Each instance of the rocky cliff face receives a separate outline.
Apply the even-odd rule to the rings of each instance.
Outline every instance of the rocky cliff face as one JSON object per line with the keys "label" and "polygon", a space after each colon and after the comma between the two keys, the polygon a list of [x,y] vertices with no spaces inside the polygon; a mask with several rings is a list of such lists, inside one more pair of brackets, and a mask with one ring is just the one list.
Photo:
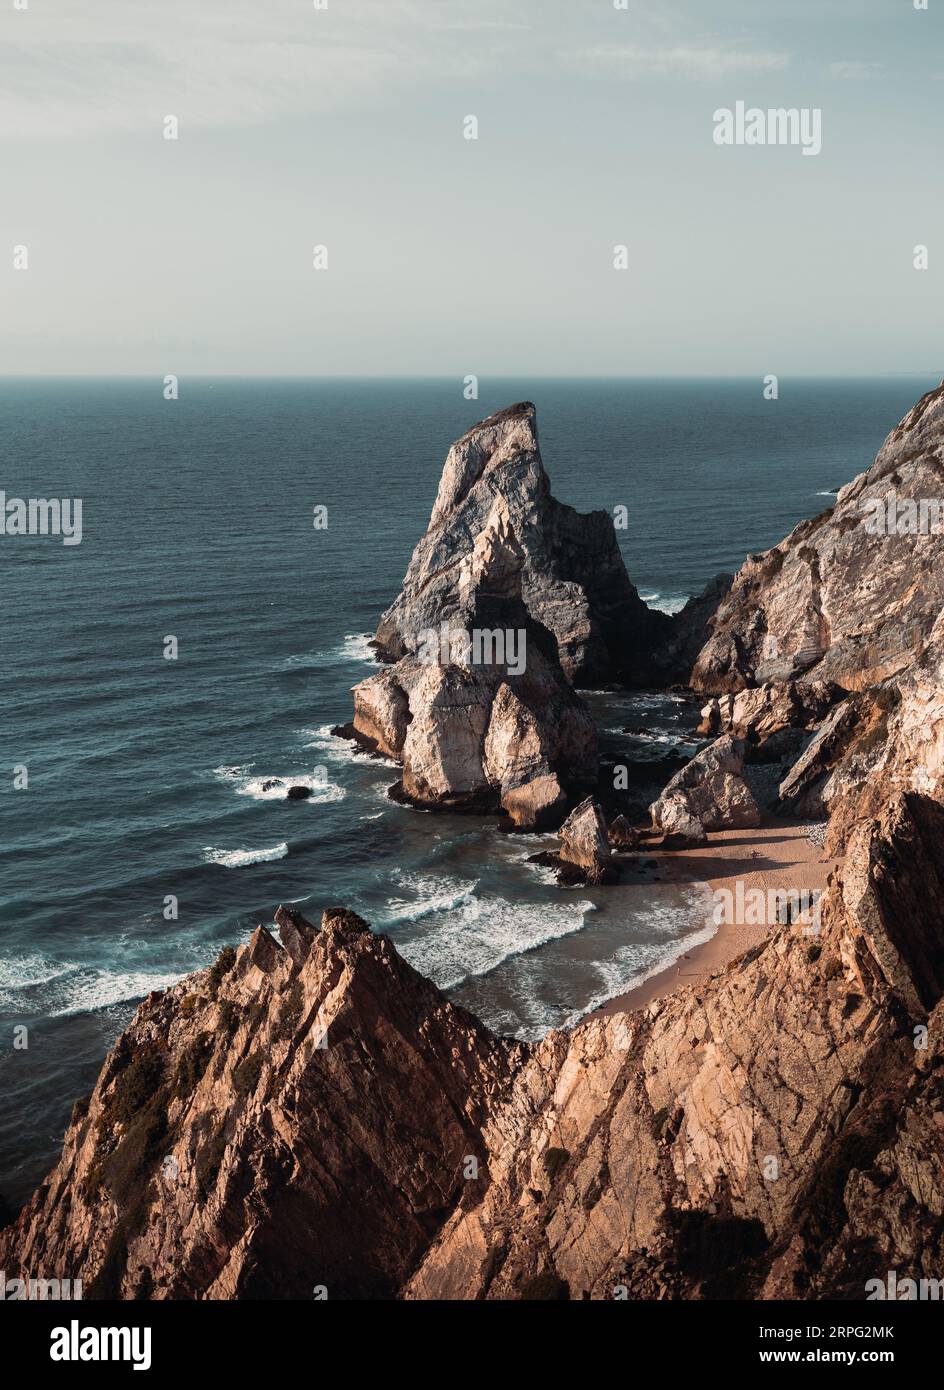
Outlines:
{"label": "rocky cliff face", "polygon": [[482,1298],[743,1297],[863,1297],[865,1280],[892,1268],[935,1277],[944,1256],[944,808],[910,793],[855,830],[842,875],[828,889],[820,933],[788,926],[720,974],[632,1014],[597,1019],[528,1047],[495,1036],[445,999],[351,914],[330,909],[317,931],[294,913],[280,912],[281,947],[263,928],[230,959],[146,1000],[109,1058],[88,1104],[77,1107],[59,1164],[14,1225],[0,1234],[0,1264],[10,1278],[33,1271],[84,1278],[92,1294],[132,1297],[309,1297],[319,1285],[332,1297]]}
{"label": "rocky cliff face", "polygon": [[404,765],[400,794],[413,803],[428,807],[504,811],[515,825],[526,828],[561,822],[571,794],[593,785],[597,775],[597,740],[593,719],[562,673],[555,636],[532,617],[521,595],[526,556],[513,528],[505,497],[498,496],[460,569],[455,599],[425,631],[427,639],[395,663],[354,688],[354,733],[361,740]]}
{"label": "rocky cliff face", "polygon": [[136,1298],[311,1297],[319,1284],[338,1297],[388,1298],[398,1290],[455,1204],[468,1193],[462,1174],[469,1159],[485,1157],[480,1134],[485,1110],[507,1087],[520,1057],[516,1045],[495,1040],[473,1018],[454,1007],[352,913],[328,910],[318,931],[293,912],[279,911],[282,946],[262,927],[248,944],[167,992],[148,996],[106,1062],[91,1099],[76,1108],[60,1163],[12,1229],[0,1233],[0,1251],[19,1267],[44,1271],[69,1267],[85,1279],[86,1296]]}
{"label": "rocky cliff face", "polygon": [[693,687],[714,695],[811,673],[851,691],[863,689],[906,671],[927,639],[944,602],[944,514],[934,530],[934,501],[944,501],[944,385],[922,398],[887,438],[872,466],[839,491],[835,506],[813,520],[801,523],[779,546],[747,560],[714,617],[711,635],[694,664]]}
{"label": "rocky cliff face", "polygon": [[839,491],[835,507],[798,527],[778,547],[748,560],[712,619],[710,636],[694,664],[691,683],[714,697],[704,709],[703,733],[733,732],[758,743],[788,728],[813,733],[782,781],[780,793],[784,809],[797,815],[831,817],[828,848],[841,853],[857,823],[877,814],[896,791],[914,789],[941,799],[944,748],[944,633],[939,616],[944,602],[944,385],[924,396],[889,435],[872,466]]}
{"label": "rocky cliff face", "polygon": [[464,578],[478,537],[485,530],[498,498],[505,504],[510,527],[524,551],[521,594],[530,617],[554,635],[560,664],[570,683],[584,686],[644,674],[644,656],[669,626],[667,618],[647,608],[628,579],[609,514],[601,511],[582,515],[552,497],[538,446],[535,405],[525,402],[504,409],[473,427],[449,449],[428,529],[414,552],[398,598],[382,617],[375,638],[385,660],[396,661],[417,649],[418,634],[448,618],[461,602]]}

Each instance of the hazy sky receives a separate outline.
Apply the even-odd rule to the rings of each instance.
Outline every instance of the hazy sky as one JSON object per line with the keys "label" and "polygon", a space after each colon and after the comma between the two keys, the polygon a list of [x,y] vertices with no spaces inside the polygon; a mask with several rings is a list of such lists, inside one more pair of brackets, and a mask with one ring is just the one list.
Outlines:
{"label": "hazy sky", "polygon": [[[609,0],[328,0],[325,11],[301,0],[32,0],[3,1],[0,13],[0,295],[0,373],[687,374],[939,372],[944,242],[941,113],[944,102],[944,0],[915,11],[912,0],[649,0],[618,11]],[[753,106],[821,107],[823,152],[806,158],[797,147],[717,147],[712,112],[741,100]],[[629,270],[613,270],[613,245],[629,247]],[[313,245],[328,246],[328,270],[312,269]],[[28,247],[29,270],[13,270],[13,246]],[[929,246],[929,270],[913,269],[915,245]],[[179,118],[179,140],[164,140],[165,116]],[[462,138],[466,116],[478,117],[479,139]]]}

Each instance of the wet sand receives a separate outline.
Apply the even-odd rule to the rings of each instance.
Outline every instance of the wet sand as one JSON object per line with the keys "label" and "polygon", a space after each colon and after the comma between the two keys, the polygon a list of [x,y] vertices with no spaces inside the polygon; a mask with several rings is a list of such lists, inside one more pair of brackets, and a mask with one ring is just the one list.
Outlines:
{"label": "wet sand", "polygon": [[[737,881],[743,882],[745,894],[752,888],[809,891],[824,890],[830,871],[841,861],[826,858],[823,850],[812,843],[807,835],[808,823],[783,820],[767,816],[760,828],[711,832],[706,845],[681,852],[646,846],[645,853],[657,861],[659,875],[682,882],[700,880],[712,890],[727,889],[734,893]],[[671,966],[654,975],[630,991],[613,998],[590,1017],[637,1010],[683,986],[712,975],[747,950],[763,942],[770,933],[769,926],[721,924],[710,940],[694,947]]]}

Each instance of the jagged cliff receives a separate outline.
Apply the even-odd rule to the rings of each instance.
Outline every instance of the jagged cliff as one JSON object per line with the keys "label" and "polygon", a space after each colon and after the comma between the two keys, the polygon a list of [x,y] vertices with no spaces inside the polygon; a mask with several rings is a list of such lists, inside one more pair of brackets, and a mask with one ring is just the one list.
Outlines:
{"label": "jagged cliff", "polygon": [[780,545],[747,561],[710,622],[710,636],[694,664],[691,685],[715,697],[704,710],[704,731],[734,733],[760,742],[783,729],[814,731],[783,779],[780,790],[783,809],[803,816],[830,816],[829,848],[840,853],[859,820],[877,814],[896,790],[913,789],[941,798],[944,783],[944,632],[940,617],[944,600],[944,388],[927,393],[889,435],[871,467],[840,490],[834,508],[797,527]]}
{"label": "jagged cliff", "polygon": [[[944,525],[930,533],[921,531],[920,501],[944,498],[944,389],[943,385],[922,398],[889,435],[871,467],[839,490],[835,506],[798,526],[780,545],[747,560],[715,614],[710,637],[695,662],[691,683],[695,689],[714,694],[810,674],[854,691],[865,688],[908,669],[926,640],[944,603]],[[888,498],[896,500],[896,531],[888,533]],[[911,529],[911,503],[915,503],[915,530]]]}
{"label": "jagged cliff", "polygon": [[944,1256],[944,807],[910,793],[856,832],[842,873],[828,891],[819,934],[787,926],[722,973],[633,1014],[597,1019],[529,1046],[495,1037],[470,1015],[454,1007],[352,914],[330,909],[317,932],[294,913],[280,911],[281,946],[261,927],[247,946],[163,994],[149,995],[111,1055],[89,1102],[77,1108],[59,1164],[14,1226],[0,1233],[0,1268],[83,1278],[91,1294],[131,1297],[308,1297],[321,1285],[331,1297],[484,1298],[585,1297],[863,1297],[865,1279],[892,1267],[934,1277]]}
{"label": "jagged cliff", "polygon": [[354,720],[350,731],[364,744],[400,762],[404,770],[398,793],[410,801],[427,807],[504,811],[516,825],[527,828],[561,821],[571,795],[595,784],[597,776],[597,737],[590,711],[568,683],[559,663],[556,639],[529,611],[522,596],[526,553],[512,525],[508,502],[499,494],[459,569],[455,598],[426,629],[418,629],[415,649],[354,688]]}
{"label": "jagged cliff", "polygon": [[[106,1062],[91,1098],[77,1104],[59,1163],[14,1224],[0,1232],[0,1266],[8,1276],[82,1278],[90,1295],[148,1298],[310,1297],[317,1287],[336,1298],[863,1298],[866,1281],[892,1269],[937,1279],[944,1258],[944,656],[937,534],[869,532],[864,523],[873,499],[934,497],[943,472],[944,388],[925,397],[890,436],[872,469],[841,490],[834,511],[803,526],[693,607],[694,622],[668,631],[656,668],[691,650],[699,624],[713,624],[692,678],[710,696],[702,730],[718,740],[669,785],[657,820],[752,823],[757,812],[741,780],[743,756],[770,747],[789,761],[779,790],[784,808],[830,817],[830,842],[846,854],[821,903],[821,929],[786,925],[723,971],[634,1013],[592,1019],[531,1046],[496,1036],[440,994],[351,912],[328,908],[318,929],[285,908],[277,913],[280,941],[260,927],[249,944],[144,1003]],[[585,710],[567,681],[611,649],[588,584],[559,608],[562,578],[546,555],[548,584],[536,582],[534,520],[549,505],[529,407],[513,407],[454,445],[432,521],[399,600],[380,627],[392,665],[357,688],[360,735],[403,761],[405,794],[437,797],[476,777],[520,821],[563,806],[566,783],[596,758]],[[521,622],[537,657],[526,679],[472,670],[460,660],[430,666],[396,644],[414,621],[436,626],[445,615],[469,623]],[[606,828],[591,801],[577,811],[593,861],[608,853]],[[535,505],[524,513],[509,504],[519,483]]]}
{"label": "jagged cliff", "polygon": [[615,536],[612,517],[603,511],[582,514],[553,499],[539,449],[534,404],[522,401],[479,422],[450,447],[427,531],[417,546],[404,579],[401,594],[381,618],[375,639],[386,660],[395,661],[417,648],[417,634],[449,617],[460,603],[463,574],[478,536],[485,530],[497,499],[501,499],[524,556],[521,595],[531,617],[554,635],[561,667],[571,684],[584,686],[645,673],[645,656],[669,625],[665,616],[648,609],[629,580]]}

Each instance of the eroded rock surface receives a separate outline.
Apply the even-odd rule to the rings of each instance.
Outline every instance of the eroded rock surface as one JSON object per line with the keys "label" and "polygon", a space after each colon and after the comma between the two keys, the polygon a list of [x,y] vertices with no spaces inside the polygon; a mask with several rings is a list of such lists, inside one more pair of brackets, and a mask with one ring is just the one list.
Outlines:
{"label": "eroded rock surface", "polygon": [[936,1277],[944,1258],[944,850],[944,807],[910,792],[855,830],[845,865],[825,894],[821,931],[785,926],[723,972],[633,1014],[598,1017],[530,1046],[499,1038],[445,999],[351,914],[332,908],[318,930],[293,912],[280,912],[282,947],[263,928],[230,959],[146,1000],[109,1057],[89,1102],[76,1108],[59,1164],[14,1225],[0,1233],[0,1261],[9,1279],[40,1269],[49,1277],[82,1277],[93,1297],[307,1297],[322,1284],[332,1297],[513,1298],[707,1297],[864,1298],[866,1280],[887,1270]]}
{"label": "eroded rock surface", "polygon": [[589,883],[603,882],[613,875],[612,853],[605,819],[599,806],[593,798],[586,798],[570,814],[560,830],[560,848],[559,853],[561,860],[580,869]]}
{"label": "eroded rock surface", "polygon": [[418,634],[438,624],[458,607],[478,536],[485,530],[497,499],[506,505],[509,524],[523,551],[521,595],[531,617],[554,635],[561,667],[571,684],[589,685],[637,675],[650,648],[671,625],[665,616],[647,609],[628,578],[615,536],[612,517],[606,512],[579,513],[553,498],[538,446],[535,405],[525,401],[494,414],[472,428],[449,449],[427,532],[416,548],[403,583],[402,593],[381,618],[375,638],[380,652],[391,662],[417,650]]}
{"label": "eroded rock surface", "polygon": [[657,801],[650,808],[653,826],[667,835],[679,836],[693,843],[702,842],[705,831],[756,826],[760,824],[760,813],[754,798],[743,776],[745,747],[742,741],[725,734],[703,749],[672,778]]}
{"label": "eroded rock surface", "polygon": [[726,734],[761,742],[786,729],[810,729],[821,721],[833,703],[843,692],[829,681],[805,681],[770,682],[732,694],[723,694],[712,699],[701,711],[701,721],[696,732],[711,737]]}
{"label": "eroded rock surface", "polygon": [[691,685],[708,694],[735,692],[769,681],[787,681],[808,673],[852,691],[866,688],[906,671],[925,644],[944,602],[944,518],[936,526],[926,504],[944,500],[944,390],[942,386],[924,396],[889,435],[871,468],[840,489],[834,507],[799,525],[780,545],[747,560],[712,620],[712,634],[695,662]]}
{"label": "eroded rock surface", "polygon": [[[527,828],[560,823],[571,796],[595,784],[597,773],[597,737],[591,714],[560,670],[554,636],[533,619],[521,596],[524,554],[512,527],[506,502],[500,496],[493,504],[483,531],[476,538],[458,584],[458,602],[430,631],[437,636],[433,649],[417,649],[354,687],[356,734],[370,746],[403,764],[401,795],[421,806],[489,811],[502,808],[516,826]],[[467,636],[468,650],[456,639]]]}

